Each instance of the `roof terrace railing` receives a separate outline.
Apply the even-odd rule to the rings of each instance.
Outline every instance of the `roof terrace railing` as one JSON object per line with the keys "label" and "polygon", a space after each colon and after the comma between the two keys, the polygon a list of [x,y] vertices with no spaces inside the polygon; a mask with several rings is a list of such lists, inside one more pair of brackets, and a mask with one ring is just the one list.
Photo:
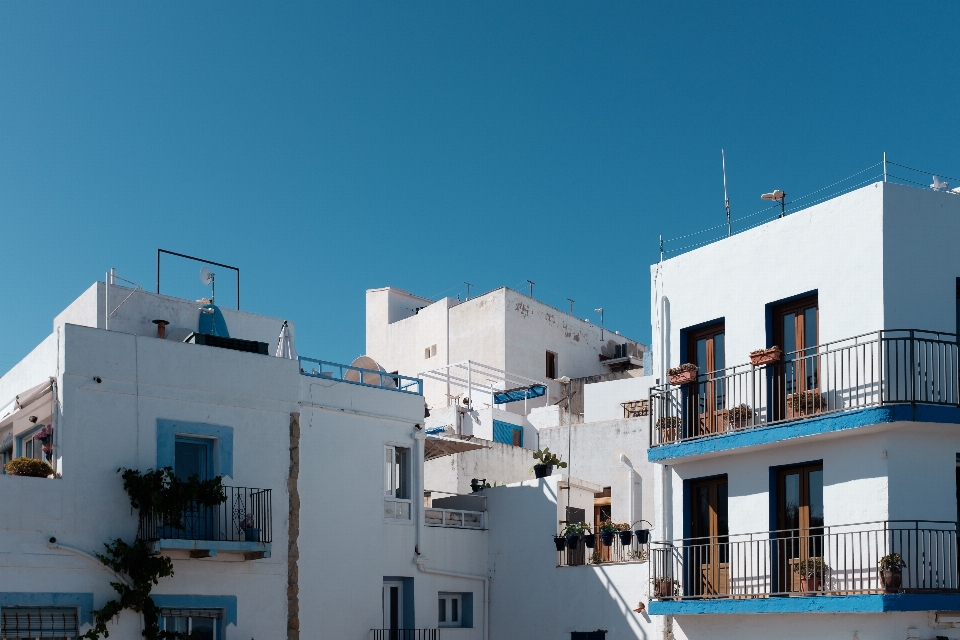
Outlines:
{"label": "roof terrace railing", "polygon": [[300,374],[308,376],[339,381],[419,395],[423,395],[423,383],[421,379],[383,371],[362,368],[309,358],[302,356],[298,357],[300,365]]}
{"label": "roof terrace railing", "polygon": [[902,330],[883,330],[783,354],[778,361],[760,365],[747,364],[698,375],[694,381],[677,386],[669,384],[653,387],[650,392],[651,447],[709,437],[865,407],[899,403],[959,406],[960,402],[957,335],[948,333],[906,329]]}

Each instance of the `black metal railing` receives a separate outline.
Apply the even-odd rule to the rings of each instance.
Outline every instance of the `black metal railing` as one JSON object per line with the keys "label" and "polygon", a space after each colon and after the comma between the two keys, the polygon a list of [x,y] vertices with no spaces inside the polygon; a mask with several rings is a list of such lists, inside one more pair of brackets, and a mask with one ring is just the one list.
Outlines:
{"label": "black metal railing", "polygon": [[153,511],[143,514],[140,520],[139,538],[146,540],[168,539],[272,543],[272,505],[270,489],[223,486],[227,497],[223,503],[210,507],[198,505],[181,513],[181,526],[176,526],[175,518]]}
{"label": "black metal railing", "polygon": [[438,629],[371,629],[372,640],[438,640]]}
{"label": "black metal railing", "polygon": [[626,532],[630,536],[622,536],[618,533],[612,535],[612,539],[606,538],[610,545],[604,544],[603,534],[591,534],[577,537],[574,548],[570,546],[565,538],[563,550],[558,550],[558,557],[557,566],[577,566],[597,564],[646,561],[649,557],[649,541],[640,544],[634,531]]}
{"label": "black metal railing", "polygon": [[[798,594],[804,595],[893,593],[903,591],[958,591],[956,522],[886,521],[799,530],[788,530],[652,543],[651,549],[652,596],[661,599],[743,598]],[[903,566],[898,571],[890,568],[897,563],[892,554],[898,554]]]}
{"label": "black metal railing", "polygon": [[748,364],[700,374],[694,382],[677,386],[667,384],[652,388],[650,394],[650,444],[655,446],[711,436],[864,407],[893,403],[960,405],[958,386],[958,342],[955,334],[917,330],[884,330],[783,354],[778,362],[756,366]]}

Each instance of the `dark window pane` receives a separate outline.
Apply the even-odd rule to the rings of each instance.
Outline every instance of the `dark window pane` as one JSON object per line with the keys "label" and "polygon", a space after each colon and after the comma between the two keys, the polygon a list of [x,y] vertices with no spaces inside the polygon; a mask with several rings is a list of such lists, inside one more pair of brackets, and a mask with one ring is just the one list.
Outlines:
{"label": "dark window pane", "polygon": [[721,370],[725,368],[724,347],[724,334],[721,333],[713,337],[714,344],[713,353],[714,359],[714,370]]}
{"label": "dark window pane", "polygon": [[717,484],[717,514],[718,528],[717,535],[721,536],[725,536],[729,534],[728,521],[728,483]]}
{"label": "dark window pane", "polygon": [[799,528],[800,486],[800,477],[799,473],[795,473],[784,476],[784,504],[782,505],[784,520],[783,528],[788,529],[794,529]]}
{"label": "dark window pane", "polygon": [[197,640],[214,640],[215,636],[215,632],[216,620],[211,618],[191,618],[193,638]]}
{"label": "dark window pane", "polygon": [[446,598],[439,598],[439,611],[438,618],[439,622],[446,622]]}
{"label": "dark window pane", "polygon": [[458,599],[451,599],[451,622],[459,622]]}
{"label": "dark window pane", "polygon": [[174,472],[181,480],[186,480],[195,475],[202,480],[209,479],[208,472],[208,446],[201,443],[178,441],[175,444],[175,457]]}
{"label": "dark window pane", "polygon": [[823,470],[818,470],[809,472],[809,494],[810,528],[822,527],[824,523],[823,490]]}
{"label": "dark window pane", "polygon": [[695,501],[694,508],[696,512],[695,530],[692,535],[697,538],[710,536],[709,526],[710,520],[709,486],[701,486],[697,488],[694,499]]}

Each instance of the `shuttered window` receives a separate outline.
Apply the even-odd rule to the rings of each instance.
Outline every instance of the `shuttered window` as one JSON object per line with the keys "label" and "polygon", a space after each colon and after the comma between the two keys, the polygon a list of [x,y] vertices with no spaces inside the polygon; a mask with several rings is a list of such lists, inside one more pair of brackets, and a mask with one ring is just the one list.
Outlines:
{"label": "shuttered window", "polygon": [[523,447],[523,432],[522,428],[516,425],[496,420],[493,420],[494,441],[505,444]]}
{"label": "shuttered window", "polygon": [[220,640],[220,620],[222,616],[222,609],[216,609],[162,608],[160,613],[161,617],[161,627],[163,631],[191,634],[198,640]]}
{"label": "shuttered window", "polygon": [[34,639],[39,638],[64,639],[75,638],[78,634],[78,613],[75,607],[10,607],[4,606],[0,612],[1,623],[0,628],[0,638]]}

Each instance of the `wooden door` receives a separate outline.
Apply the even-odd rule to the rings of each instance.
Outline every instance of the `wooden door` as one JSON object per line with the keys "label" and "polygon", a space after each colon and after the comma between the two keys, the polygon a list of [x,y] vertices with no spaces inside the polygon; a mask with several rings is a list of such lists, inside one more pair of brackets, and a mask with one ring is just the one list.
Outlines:
{"label": "wooden door", "polygon": [[688,359],[698,367],[698,381],[696,385],[695,395],[691,399],[690,410],[696,418],[690,423],[696,425],[698,432],[690,435],[705,435],[726,431],[727,427],[724,371],[725,366],[724,341],[724,325],[722,322],[688,333]]}
{"label": "wooden door", "polygon": [[813,295],[793,302],[778,306],[774,311],[774,343],[783,350],[783,360],[776,370],[774,410],[779,414],[775,419],[788,419],[819,411],[821,402],[807,400],[795,411],[793,399],[795,394],[820,390],[818,353],[819,335],[819,317],[817,296]]}
{"label": "wooden door", "polygon": [[689,595],[713,596],[728,595],[730,591],[729,584],[728,487],[726,475],[714,478],[698,481],[691,483],[691,542],[686,550],[687,558],[687,583],[694,592]]}
{"label": "wooden door", "polygon": [[[604,521],[611,520],[612,508],[612,495],[610,487],[606,487],[602,492],[595,494],[594,505],[594,518],[593,533],[598,534],[600,525]],[[607,547],[602,544],[599,535],[595,535],[595,546],[593,553],[599,562],[609,562],[611,559],[611,547]]]}
{"label": "wooden door", "polygon": [[[779,568],[778,592],[802,591],[801,576],[797,569],[809,561],[822,558],[824,541],[823,476],[823,465],[819,462],[789,467],[778,470],[777,512],[778,530],[775,542]],[[813,581],[808,583],[806,591],[817,591],[827,577],[819,571]]]}

